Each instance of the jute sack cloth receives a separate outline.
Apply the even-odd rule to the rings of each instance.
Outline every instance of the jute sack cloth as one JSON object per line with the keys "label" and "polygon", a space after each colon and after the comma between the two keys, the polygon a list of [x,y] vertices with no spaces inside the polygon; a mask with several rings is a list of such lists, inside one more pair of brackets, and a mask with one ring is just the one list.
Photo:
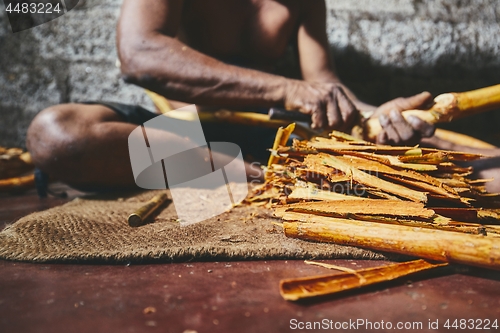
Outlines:
{"label": "jute sack cloth", "polygon": [[327,259],[342,258],[365,259],[387,259],[388,257],[379,253],[356,248],[332,244],[308,242],[285,237],[281,228],[273,223],[281,222],[272,216],[272,212],[261,207],[240,206],[208,220],[185,227],[179,226],[173,202],[164,204],[149,224],[135,228],[129,227],[126,218],[159,191],[148,191],[135,194],[127,197],[112,195],[78,198],[64,205],[41,212],[34,213],[22,218],[0,232],[0,258],[9,260],[37,262],[70,263],[117,263],[181,262],[191,260],[205,261],[210,260],[302,259]]}

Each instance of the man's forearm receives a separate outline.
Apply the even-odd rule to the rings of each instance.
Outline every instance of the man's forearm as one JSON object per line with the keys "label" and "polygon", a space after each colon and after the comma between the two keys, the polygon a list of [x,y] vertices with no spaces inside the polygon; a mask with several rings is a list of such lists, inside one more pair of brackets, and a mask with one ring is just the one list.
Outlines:
{"label": "man's forearm", "polygon": [[145,39],[143,43],[122,42],[119,46],[120,59],[125,80],[156,92],[168,98],[186,102],[206,105],[241,106],[282,106],[286,95],[286,89],[289,79],[279,76],[226,64],[192,49],[175,39],[159,34]]}

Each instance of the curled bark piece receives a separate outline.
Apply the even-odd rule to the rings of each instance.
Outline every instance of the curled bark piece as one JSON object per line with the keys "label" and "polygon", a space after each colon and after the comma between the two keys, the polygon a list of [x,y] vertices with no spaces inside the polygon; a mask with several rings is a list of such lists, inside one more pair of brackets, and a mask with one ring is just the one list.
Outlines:
{"label": "curled bark piece", "polygon": [[323,163],[343,172],[347,175],[352,177],[353,181],[360,183],[369,187],[377,188],[385,192],[403,197],[410,200],[420,202],[427,202],[427,197],[426,193],[413,190],[400,185],[394,184],[381,179],[359,170],[350,164],[342,161],[333,156],[323,155]]}
{"label": "curled bark piece", "polygon": [[392,280],[415,273],[448,265],[445,263],[431,263],[422,259],[418,260],[379,267],[358,270],[352,273],[348,273],[310,277],[280,280],[280,294],[285,300],[294,301],[301,299],[321,296],[333,294],[338,292],[345,291]]}
{"label": "curled bark piece", "polygon": [[[272,150],[276,150],[281,146],[285,146],[287,141],[294,130],[295,128],[295,123],[288,125],[286,128],[280,127],[277,132],[274,143],[272,149]],[[280,159],[276,156],[272,154],[271,155],[268,161],[268,166],[270,166],[275,163]]]}

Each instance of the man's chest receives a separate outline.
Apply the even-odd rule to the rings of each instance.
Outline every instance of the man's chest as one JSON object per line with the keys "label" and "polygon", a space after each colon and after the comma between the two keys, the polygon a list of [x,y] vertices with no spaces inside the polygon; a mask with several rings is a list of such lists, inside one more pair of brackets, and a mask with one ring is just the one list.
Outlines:
{"label": "man's chest", "polygon": [[299,5],[297,0],[284,1],[264,0],[187,0],[185,4],[182,20],[183,35],[186,43],[200,51],[218,58],[228,58],[236,56],[259,62],[271,61],[282,56],[289,42],[295,37],[299,19]]}

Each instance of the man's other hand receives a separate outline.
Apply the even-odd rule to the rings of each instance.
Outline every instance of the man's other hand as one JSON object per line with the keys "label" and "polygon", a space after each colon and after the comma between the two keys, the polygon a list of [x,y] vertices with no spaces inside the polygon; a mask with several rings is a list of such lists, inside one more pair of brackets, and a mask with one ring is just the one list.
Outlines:
{"label": "man's other hand", "polygon": [[424,92],[407,98],[400,97],[385,103],[378,107],[372,117],[378,117],[383,130],[379,134],[376,140],[378,144],[409,145],[413,145],[418,144],[423,137],[430,137],[434,134],[435,128],[433,125],[426,122],[415,116],[411,116],[406,119],[402,116],[401,112],[406,110],[417,109],[427,109],[432,102],[432,95],[428,92]]}
{"label": "man's other hand", "polygon": [[311,127],[314,129],[327,129],[344,131],[345,132],[350,130],[354,124],[358,116],[359,112],[353,103],[348,97],[340,85],[333,83],[315,83],[294,80],[289,83],[286,89],[285,101],[284,105],[287,110],[298,110],[306,114],[311,115]]}

